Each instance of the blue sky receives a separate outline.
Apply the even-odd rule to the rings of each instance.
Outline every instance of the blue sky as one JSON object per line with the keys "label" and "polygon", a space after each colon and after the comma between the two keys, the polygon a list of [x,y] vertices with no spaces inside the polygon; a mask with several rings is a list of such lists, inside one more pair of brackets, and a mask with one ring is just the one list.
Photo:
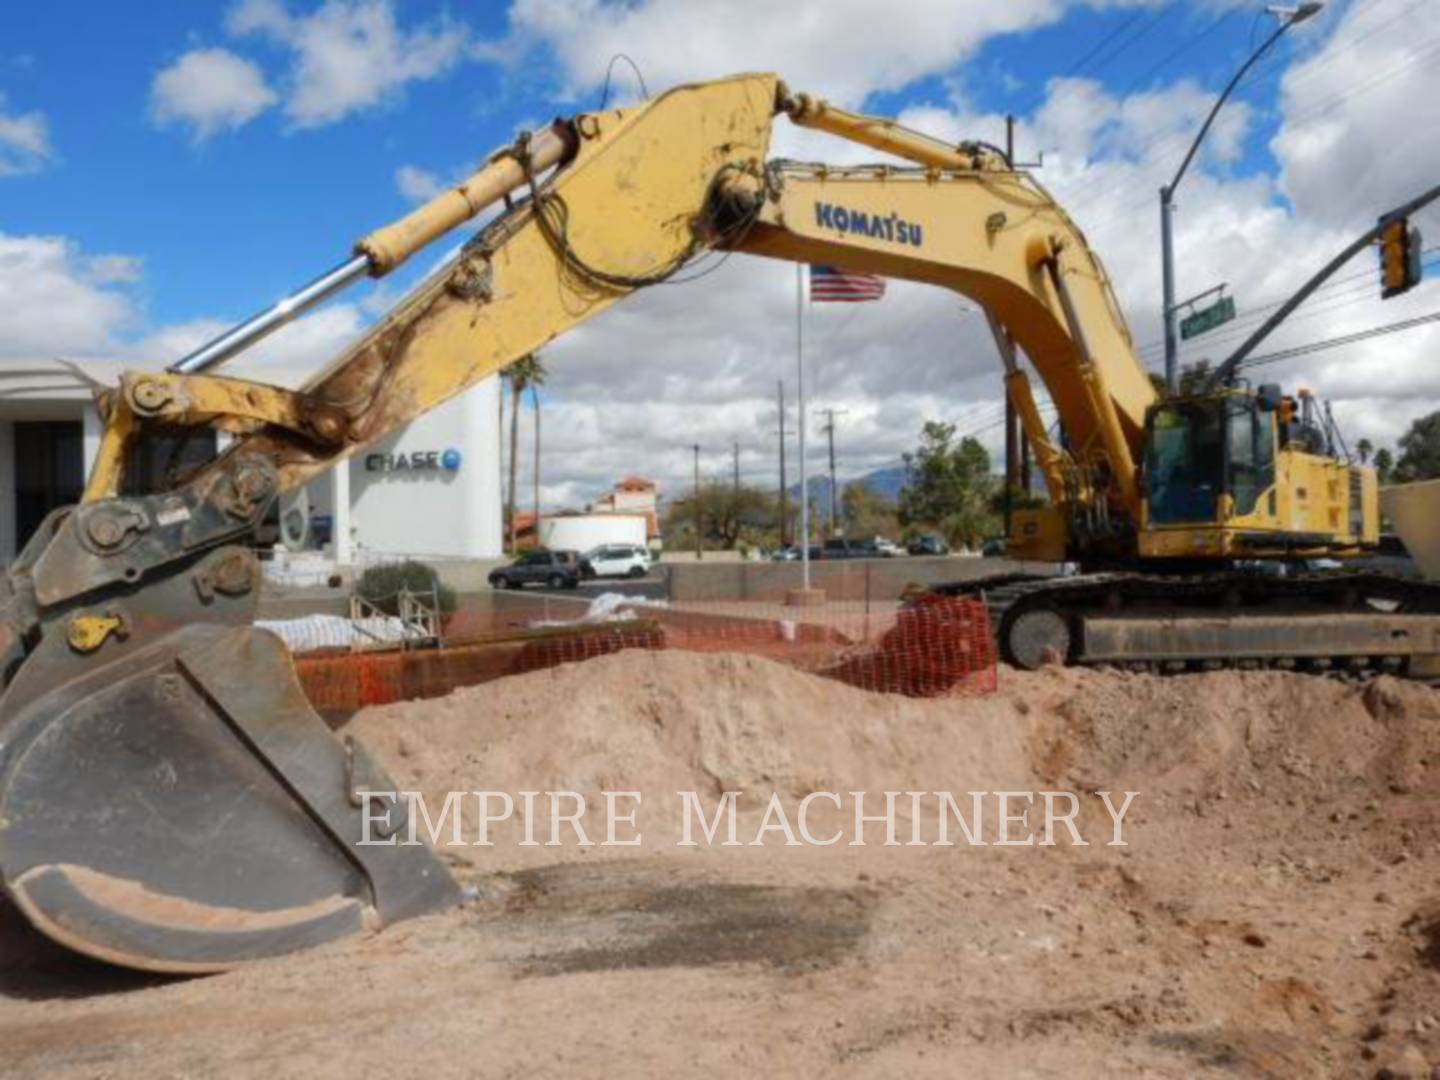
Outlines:
{"label": "blue sky", "polygon": [[[240,128],[197,141],[182,125],[157,126],[150,104],[155,73],[192,48],[231,46],[269,71],[283,71],[286,50],[262,39],[239,41],[224,28],[232,4],[91,5],[9,5],[0,20],[0,40],[12,43],[0,83],[12,108],[44,110],[57,157],[53,167],[5,184],[2,223],[9,230],[70,235],[88,250],[139,252],[145,260],[145,311],[158,323],[205,316],[236,316],[343,255],[355,236],[407,209],[394,172],[407,164],[443,171],[480,158],[530,118],[599,100],[557,101],[557,80],[544,80],[544,51],[532,51],[518,72],[485,61],[460,64],[438,78],[412,81],[380,102],[327,125],[298,130],[275,108]],[[1236,7],[1218,15],[1202,6],[1179,4],[1153,9],[1078,9],[1053,25],[993,39],[954,69],[870,97],[865,106],[894,114],[915,103],[944,102],[956,84],[979,111],[1027,113],[1051,75],[1065,74],[1092,53],[1078,72],[1120,92],[1151,73],[1150,84],[1181,73],[1216,84],[1247,47],[1254,16]],[[493,4],[443,4],[409,0],[401,10],[405,26],[461,18],[479,39],[501,42],[508,32],[504,8]],[[1262,123],[1234,168],[1239,174],[1269,165]],[[1163,69],[1156,66],[1204,30],[1204,41]],[[1262,104],[1275,93],[1273,80],[1246,95]],[[1121,35],[1097,55],[1091,49],[1116,32]]]}
{"label": "blue sky", "polygon": [[[225,321],[241,317],[344,257],[356,237],[412,207],[415,196],[481,159],[521,126],[597,104],[605,61],[620,48],[634,57],[652,88],[741,68],[775,68],[797,85],[952,136],[1001,140],[1003,113],[1019,113],[1021,157],[1046,153],[1041,177],[1073,211],[1109,263],[1141,344],[1155,338],[1158,305],[1155,188],[1175,166],[1215,91],[1275,23],[1247,0],[897,0],[883,7],[859,0],[707,3],[654,0],[515,0],[514,4],[368,0],[239,0],[230,3],[6,5],[0,13],[0,236],[16,249],[0,275],[0,357],[32,354],[46,339],[33,322],[50,299],[66,354],[123,356],[183,347]],[[1280,294],[1387,203],[1440,175],[1440,158],[1420,122],[1402,125],[1399,114],[1434,96],[1440,13],[1438,0],[1342,0],[1290,35],[1247,83],[1181,192],[1182,295],[1225,279],[1257,301]],[[707,295],[687,301],[718,316],[698,319],[689,344],[674,340],[675,300],[645,298],[556,346],[547,406],[566,412],[574,439],[556,449],[593,463],[557,466],[549,498],[571,502],[631,469],[611,433],[700,422],[688,413],[730,387],[734,402],[704,412],[718,449],[743,436],[757,476],[766,468],[765,413],[783,352],[766,320],[784,318],[784,277],[771,266],[734,287],[754,290],[755,328],[733,332]],[[884,350],[897,322],[941,325],[933,336],[902,335],[927,354],[950,348],[942,301],[894,289],[892,299],[840,326],[830,311],[813,317],[836,331],[823,396],[852,410],[848,472],[887,463],[910,445],[923,417],[981,410],[1000,400],[993,358],[980,334],[942,379],[937,364]],[[1440,399],[1440,384],[1385,389],[1353,365],[1336,371],[1338,411],[1366,435],[1394,427],[1398,399],[1411,411]],[[306,363],[373,318],[403,280],[367,301],[363,290],[312,324]],[[1310,323],[1309,336],[1387,320],[1411,310],[1364,308]],[[655,445],[659,471],[683,475],[683,459]],[[653,359],[667,374],[638,384],[629,370]],[[914,374],[886,390],[873,375],[886,367]],[[634,84],[620,67],[616,93],[633,96]]]}
{"label": "blue sky", "polygon": [[[44,109],[58,160],[52,168],[5,184],[0,223],[9,230],[68,235],[90,250],[140,252],[145,260],[145,306],[152,320],[167,322],[207,315],[237,315],[343,256],[358,235],[408,208],[395,183],[394,170],[408,161],[459,162],[478,157],[513,132],[515,110],[497,107],[505,93],[503,72],[488,64],[470,64],[446,77],[414,83],[381,104],[321,127],[295,132],[276,110],[237,130],[197,141],[181,126],[158,127],[152,116],[151,86],[157,71],[191,48],[224,44],[225,4],[93,4],[8,6],[0,18],[0,39],[19,49],[0,70],[0,88],[15,109]],[[261,42],[244,50],[263,66],[283,64],[282,50]],[[441,18],[448,5],[407,2],[406,17]],[[502,33],[504,20],[487,5],[474,5],[489,21],[475,20],[486,35]]]}

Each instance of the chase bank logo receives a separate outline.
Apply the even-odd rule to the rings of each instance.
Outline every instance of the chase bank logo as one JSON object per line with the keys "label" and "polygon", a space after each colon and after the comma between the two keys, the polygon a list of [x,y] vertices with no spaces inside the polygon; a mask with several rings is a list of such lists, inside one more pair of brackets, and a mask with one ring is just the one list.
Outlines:
{"label": "chase bank logo", "polygon": [[448,448],[443,451],[418,451],[399,453],[376,453],[365,456],[366,471],[383,473],[412,472],[458,471],[462,463],[462,454],[458,449]]}

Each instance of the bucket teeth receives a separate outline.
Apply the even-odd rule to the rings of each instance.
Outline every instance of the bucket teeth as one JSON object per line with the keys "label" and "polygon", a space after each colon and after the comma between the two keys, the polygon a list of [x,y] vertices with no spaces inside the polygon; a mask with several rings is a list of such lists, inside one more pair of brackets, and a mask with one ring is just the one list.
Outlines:
{"label": "bucket teeth", "polygon": [[[128,632],[107,631],[89,650],[76,649],[65,615],[51,620],[0,700],[0,884],[35,927],[69,948],[109,962],[150,970],[183,972],[218,971],[360,933],[462,902],[462,891],[434,853],[392,812],[396,835],[366,843],[368,819],[380,815],[362,791],[394,792],[395,784],[358,744],[342,744],[308,705],[281,640],[248,624],[253,597],[197,593],[187,572],[144,587],[123,599]],[[235,557],[231,548],[200,560],[193,572],[207,572],[212,561]]]}

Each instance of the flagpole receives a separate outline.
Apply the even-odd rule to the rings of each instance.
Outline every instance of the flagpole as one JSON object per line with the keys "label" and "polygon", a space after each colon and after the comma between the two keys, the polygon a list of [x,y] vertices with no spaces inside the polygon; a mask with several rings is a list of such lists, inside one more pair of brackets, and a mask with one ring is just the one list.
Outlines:
{"label": "flagpole", "polygon": [[807,424],[805,391],[803,339],[804,283],[805,263],[796,262],[796,301],[797,397],[798,405],[799,465],[801,476],[801,541],[802,587],[807,593],[810,589],[808,476],[806,460],[806,428]]}

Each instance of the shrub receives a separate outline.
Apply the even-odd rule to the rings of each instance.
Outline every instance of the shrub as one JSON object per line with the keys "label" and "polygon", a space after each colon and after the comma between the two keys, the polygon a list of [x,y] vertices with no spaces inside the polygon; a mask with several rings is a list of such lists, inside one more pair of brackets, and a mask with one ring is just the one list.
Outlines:
{"label": "shrub", "polygon": [[452,613],[457,605],[454,590],[440,582],[435,570],[427,564],[416,560],[406,560],[398,562],[379,564],[367,568],[362,574],[357,584],[357,593],[386,614],[399,615],[399,592],[403,588],[426,597],[435,588],[441,614]]}

